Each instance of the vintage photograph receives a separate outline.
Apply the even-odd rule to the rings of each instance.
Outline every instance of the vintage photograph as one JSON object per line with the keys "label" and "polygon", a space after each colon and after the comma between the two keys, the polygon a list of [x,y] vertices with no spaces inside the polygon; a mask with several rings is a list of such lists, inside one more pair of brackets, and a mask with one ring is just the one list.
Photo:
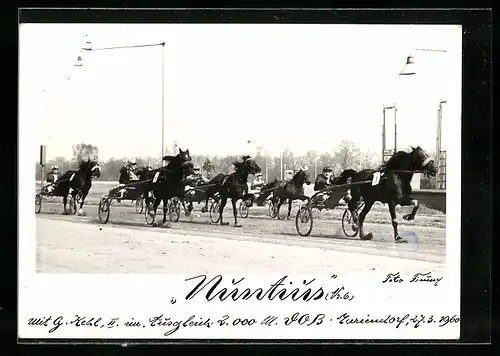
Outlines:
{"label": "vintage photograph", "polygon": [[458,338],[460,330],[461,104],[462,28],[455,25],[244,24],[185,24],[23,23],[19,29],[19,207],[19,321],[21,337],[63,338],[316,339]]}
{"label": "vintage photograph", "polygon": [[461,110],[461,42],[457,26],[391,25],[87,24],[23,24],[20,29],[20,110],[31,122],[31,140],[36,224],[36,271],[40,273],[152,273],[273,272],[287,266],[300,273],[327,273],[332,270],[361,271],[396,266],[402,271],[443,271],[446,267],[448,238],[447,187],[450,155],[458,172]]}

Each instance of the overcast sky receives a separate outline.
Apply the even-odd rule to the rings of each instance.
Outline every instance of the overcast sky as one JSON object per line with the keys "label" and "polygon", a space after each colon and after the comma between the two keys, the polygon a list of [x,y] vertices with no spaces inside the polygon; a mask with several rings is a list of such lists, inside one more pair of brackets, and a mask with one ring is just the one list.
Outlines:
{"label": "overcast sky", "polygon": [[[32,121],[38,144],[47,144],[47,158],[72,155],[71,145],[79,142],[92,143],[100,148],[99,159],[127,156],[159,156],[161,152],[161,48],[157,47],[84,53],[84,66],[72,66],[84,42],[90,40],[94,48],[165,42],[165,138],[170,147],[175,139],[181,148],[190,148],[191,153],[216,154],[242,154],[256,147],[246,144],[261,145],[275,155],[287,147],[299,153],[311,150],[330,151],[343,139],[353,141],[364,150],[381,151],[382,106],[398,103],[398,148],[416,144],[434,151],[436,135],[436,112],[440,98],[447,100],[443,113],[443,149],[447,148],[448,136],[460,134],[461,106],[461,31],[459,26],[319,25],[163,24],[159,25],[122,24],[23,24],[20,29],[20,117]],[[398,76],[411,52],[417,64],[417,76]],[[392,113],[388,112],[388,149],[393,145]],[[414,48],[447,49],[448,53],[420,52]],[[38,148],[32,153],[38,160]]]}

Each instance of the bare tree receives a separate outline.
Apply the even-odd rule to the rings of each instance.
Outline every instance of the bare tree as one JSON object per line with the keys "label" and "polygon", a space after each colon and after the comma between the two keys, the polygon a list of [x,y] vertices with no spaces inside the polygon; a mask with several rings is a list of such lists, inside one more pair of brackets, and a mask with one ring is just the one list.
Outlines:
{"label": "bare tree", "polygon": [[336,151],[334,155],[334,160],[338,165],[341,170],[352,168],[358,168],[360,160],[360,149],[356,147],[356,145],[352,142],[347,140],[343,140],[338,146]]}

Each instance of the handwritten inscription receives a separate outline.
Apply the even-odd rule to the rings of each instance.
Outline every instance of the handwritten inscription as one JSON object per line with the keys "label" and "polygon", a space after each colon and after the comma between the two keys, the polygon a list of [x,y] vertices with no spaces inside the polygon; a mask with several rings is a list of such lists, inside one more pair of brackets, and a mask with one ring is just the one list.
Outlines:
{"label": "handwritten inscription", "polygon": [[362,316],[345,313],[329,314],[325,313],[311,314],[297,312],[287,316],[271,315],[267,316],[261,320],[249,317],[224,315],[213,320],[209,317],[192,315],[183,319],[179,319],[162,314],[150,317],[146,320],[141,320],[134,318],[119,324],[119,318],[106,319],[77,315],[73,318],[66,318],[62,316],[54,316],[31,318],[27,321],[30,326],[45,328],[49,334],[68,327],[84,327],[102,329],[109,329],[117,327],[142,329],[147,328],[160,329],[164,337],[174,334],[181,328],[244,327],[286,327],[291,326],[314,327],[334,324],[346,326],[357,324],[369,325],[373,324],[388,325],[396,328],[409,327],[417,328],[426,325],[435,324],[439,327],[444,327],[449,324],[459,323],[460,319],[457,315],[412,315],[408,314],[402,315],[395,315],[391,314],[374,316],[367,314]]}
{"label": "handwritten inscription", "polygon": [[[232,279],[230,286],[224,286],[222,276],[218,275],[207,281],[207,275],[200,275],[186,279],[186,281],[196,280],[199,281],[185,296],[185,300],[192,300],[203,290],[205,299],[210,302],[217,299],[220,301],[256,300],[260,301],[264,299],[282,301],[289,299],[295,301],[304,301],[308,302],[322,299],[327,300],[345,300],[350,301],[354,299],[354,295],[347,290],[344,286],[337,287],[329,292],[327,287],[319,286],[314,285],[315,279],[307,280],[302,280],[302,286],[293,288],[293,282],[288,280],[288,276],[282,277],[267,287],[251,288],[245,287],[242,283],[245,278],[237,279]],[[338,277],[334,274],[332,280]]]}
{"label": "handwritten inscription", "polygon": [[[425,273],[416,273],[409,279],[408,283],[417,283],[424,284],[429,283],[435,286],[437,286],[444,277],[437,277],[433,276],[431,272]],[[399,272],[395,273],[389,273],[382,281],[382,283],[403,283],[405,280],[401,276]]]}

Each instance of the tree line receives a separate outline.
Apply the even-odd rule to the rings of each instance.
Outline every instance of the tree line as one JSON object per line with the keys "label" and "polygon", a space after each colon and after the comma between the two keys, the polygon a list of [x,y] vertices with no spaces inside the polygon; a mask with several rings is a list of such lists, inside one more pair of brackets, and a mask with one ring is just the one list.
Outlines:
{"label": "tree line", "polygon": [[[349,168],[358,170],[365,169],[375,169],[381,164],[380,156],[372,151],[361,151],[352,141],[343,140],[336,148],[329,152],[320,152],[312,150],[300,155],[287,148],[283,153],[283,168],[295,170],[307,167],[311,175],[320,174],[324,166],[330,166],[336,175]],[[194,164],[200,167],[204,174],[209,178],[219,173],[231,173],[233,169],[233,162],[241,160],[241,155],[216,156],[190,153]],[[90,157],[98,158],[99,149],[91,144],[82,143],[73,145],[73,152],[71,160],[61,155],[52,160],[47,161],[43,171],[47,172],[53,164],[58,166],[61,174],[67,170],[76,169],[80,160]],[[255,161],[262,169],[262,174],[269,181],[281,178],[281,157],[269,154],[263,147],[256,147]],[[129,157],[111,158],[105,161],[98,160],[101,167],[101,175],[99,180],[110,181],[117,181],[120,169],[127,161]],[[161,157],[135,157],[139,168],[149,164],[154,168],[161,166]],[[433,188],[433,181],[423,177],[421,181],[421,187],[426,189]],[[40,162],[36,162],[36,179],[41,180]],[[175,144],[172,148],[166,148],[166,154],[173,154],[178,149]]]}

